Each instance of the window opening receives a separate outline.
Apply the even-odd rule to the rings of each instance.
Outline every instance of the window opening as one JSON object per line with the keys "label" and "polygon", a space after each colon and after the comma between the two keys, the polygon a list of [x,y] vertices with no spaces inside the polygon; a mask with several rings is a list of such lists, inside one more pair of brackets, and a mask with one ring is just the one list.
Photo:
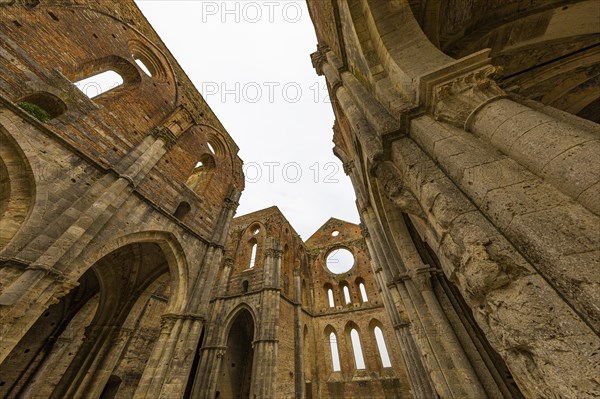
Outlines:
{"label": "window opening", "polygon": [[375,327],[374,332],[379,352],[383,367],[387,368],[391,367],[391,363],[388,351],[385,342],[382,331],[379,327]]}
{"label": "window opening", "polygon": [[346,305],[351,303],[351,298],[348,286],[344,285],[343,288],[343,292]]}
{"label": "window opening", "polygon": [[328,299],[329,303],[329,307],[331,308],[335,307],[335,303],[334,298],[333,291],[330,287],[327,291]]}
{"label": "window opening", "polygon": [[336,372],[341,371],[341,368],[338,347],[336,334],[332,332],[329,337],[332,360],[333,371]]}
{"label": "window opening", "polygon": [[365,365],[359,335],[356,329],[352,329],[350,334],[354,355],[356,367],[358,369],[366,369]]}
{"label": "window opening", "polygon": [[368,297],[366,291],[366,289],[364,283],[361,282],[359,285],[359,289],[361,296],[363,302],[368,302]]}
{"label": "window opening", "polygon": [[254,243],[252,246],[252,250],[251,255],[249,267],[250,269],[254,268],[256,259],[257,249],[257,243]]}
{"label": "window opening", "polygon": [[147,76],[152,77],[153,75],[150,70],[142,60],[134,56],[133,55],[134,60],[136,63],[140,68]]}
{"label": "window opening", "polygon": [[122,85],[124,81],[121,75],[112,70],[109,70],[75,82],[75,86],[90,98],[94,98],[100,95],[116,88]]}

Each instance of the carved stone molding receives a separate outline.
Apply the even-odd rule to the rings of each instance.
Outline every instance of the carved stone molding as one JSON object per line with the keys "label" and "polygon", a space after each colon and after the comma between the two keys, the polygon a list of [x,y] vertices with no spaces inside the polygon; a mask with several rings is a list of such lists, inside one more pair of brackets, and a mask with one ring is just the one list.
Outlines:
{"label": "carved stone molding", "polygon": [[323,75],[322,65],[327,61],[326,54],[330,50],[328,46],[318,45],[317,47],[317,51],[311,54],[311,58],[312,64],[316,71],[319,76]]}
{"label": "carved stone molding", "polygon": [[167,150],[173,147],[176,143],[176,137],[170,130],[165,127],[155,127],[152,131],[152,136],[163,141]]}
{"label": "carved stone molding", "polygon": [[239,203],[229,198],[225,198],[223,205],[223,208],[230,210],[236,211],[239,205]]}
{"label": "carved stone molding", "polygon": [[506,97],[506,92],[497,85],[494,79],[501,75],[502,69],[499,67],[489,65],[458,77],[435,88],[433,93],[434,97],[432,102],[433,106],[432,111],[436,120],[440,120],[468,130],[470,120],[476,111],[493,100]]}
{"label": "carved stone molding", "polygon": [[195,320],[202,321],[204,320],[204,316],[200,315],[200,314],[188,313],[174,314],[176,313],[166,313],[168,314],[163,314],[161,317],[161,324],[164,320],[165,323],[173,323],[178,320]]}
{"label": "carved stone molding", "polygon": [[394,164],[390,161],[387,161],[380,164],[376,171],[376,175],[383,187],[385,195],[403,212],[420,217],[424,217],[424,213],[419,203],[412,193],[403,183],[400,173]]}
{"label": "carved stone molding", "polygon": [[354,161],[350,161],[343,164],[343,169],[345,174],[348,175],[351,173],[355,166],[355,165]]}
{"label": "carved stone molding", "polygon": [[277,259],[282,257],[283,253],[283,251],[278,249],[270,248],[265,251],[265,255],[268,257],[271,257]]}
{"label": "carved stone molding", "polygon": [[361,232],[364,238],[366,239],[370,238],[370,234],[368,228],[365,223],[360,223]]}

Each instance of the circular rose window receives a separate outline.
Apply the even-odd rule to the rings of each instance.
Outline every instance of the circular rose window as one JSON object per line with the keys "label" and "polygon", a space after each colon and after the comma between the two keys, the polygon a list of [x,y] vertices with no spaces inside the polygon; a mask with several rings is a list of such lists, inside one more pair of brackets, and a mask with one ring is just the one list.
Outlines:
{"label": "circular rose window", "polygon": [[339,248],[332,251],[328,254],[326,263],[327,269],[333,273],[338,274],[344,273],[348,271],[353,267],[354,263],[354,257],[350,251],[342,248]]}

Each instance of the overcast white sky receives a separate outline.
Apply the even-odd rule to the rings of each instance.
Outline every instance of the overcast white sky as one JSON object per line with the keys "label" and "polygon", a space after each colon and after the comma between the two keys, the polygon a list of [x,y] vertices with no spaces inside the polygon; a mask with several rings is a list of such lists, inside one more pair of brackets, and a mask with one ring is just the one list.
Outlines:
{"label": "overcast white sky", "polygon": [[331,217],[359,223],[354,201],[354,193],[348,177],[344,173],[340,162],[332,153],[332,129],[334,118],[327,95],[324,78],[317,76],[310,62],[310,54],[316,50],[316,36],[304,1],[275,1],[137,0],[137,4],[239,146],[240,156],[245,162],[246,185],[237,214],[242,215],[276,204],[304,240]]}

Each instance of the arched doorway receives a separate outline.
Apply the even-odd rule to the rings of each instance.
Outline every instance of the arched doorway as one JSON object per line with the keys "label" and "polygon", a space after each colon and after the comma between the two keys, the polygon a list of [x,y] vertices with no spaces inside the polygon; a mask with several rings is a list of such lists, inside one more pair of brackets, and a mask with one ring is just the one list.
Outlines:
{"label": "arched doorway", "polygon": [[[171,279],[166,255],[159,244],[151,242],[138,242],[125,245],[107,254],[93,264],[78,281],[79,285],[56,304],[47,309],[15,347],[0,367],[3,382],[0,386],[0,398],[28,397],[33,391],[40,396],[53,398],[116,395],[119,390],[133,395],[160,331],[160,316],[166,312],[168,299],[171,295]],[[133,350],[137,355],[133,363],[128,356]]]}
{"label": "arched doorway", "polygon": [[254,322],[252,316],[249,311],[243,309],[236,316],[229,330],[227,340],[227,348],[222,362],[221,371],[218,380],[216,395],[217,398],[245,399],[250,397],[250,391],[252,375],[253,352],[252,343],[254,336]]}

